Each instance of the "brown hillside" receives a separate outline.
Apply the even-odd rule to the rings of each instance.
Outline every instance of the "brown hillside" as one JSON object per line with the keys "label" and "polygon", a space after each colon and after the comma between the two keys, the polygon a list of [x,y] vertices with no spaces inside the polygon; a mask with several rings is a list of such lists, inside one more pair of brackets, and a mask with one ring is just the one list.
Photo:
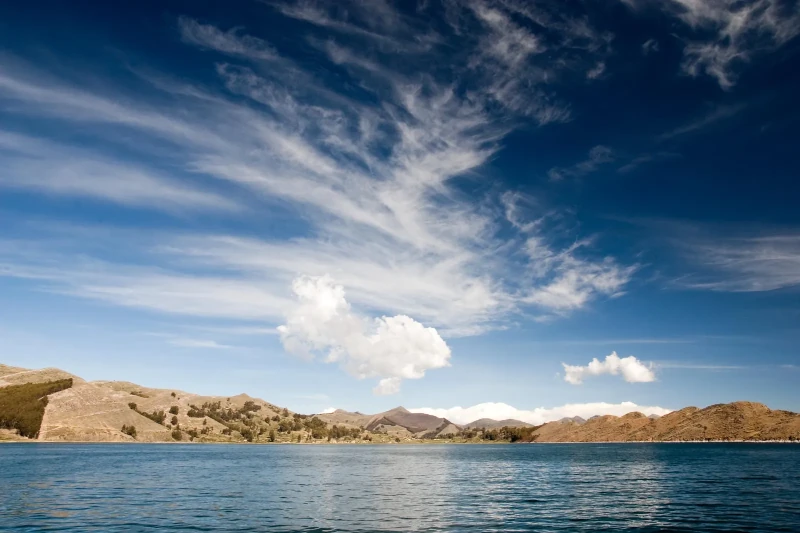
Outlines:
{"label": "brown hillside", "polygon": [[718,404],[701,409],[690,407],[653,419],[639,413],[630,413],[621,417],[609,416],[594,417],[582,425],[567,421],[547,423],[536,432],[536,442],[601,442],[624,441],[685,441],[720,440],[800,440],[800,415],[786,411],[772,410],[762,404],[749,402],[737,402],[729,404]]}
{"label": "brown hillside", "polygon": [[505,427],[533,427],[533,425],[519,420],[513,419],[496,420],[487,418],[483,418],[464,425],[463,427],[467,429],[493,429]]}

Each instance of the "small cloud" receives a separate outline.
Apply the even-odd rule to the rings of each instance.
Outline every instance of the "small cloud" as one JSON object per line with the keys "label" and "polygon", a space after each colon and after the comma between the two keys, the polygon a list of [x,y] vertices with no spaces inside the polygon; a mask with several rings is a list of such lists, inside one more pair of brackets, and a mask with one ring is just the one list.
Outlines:
{"label": "small cloud", "polygon": [[655,39],[651,38],[643,43],[642,48],[642,54],[646,56],[652,53],[657,53],[660,48],[659,42]]}
{"label": "small cloud", "polygon": [[603,145],[597,145],[590,149],[587,159],[579,162],[569,167],[553,167],[548,172],[548,176],[551,181],[560,181],[569,178],[579,178],[596,171],[603,165],[614,161],[615,155],[612,149]]}
{"label": "small cloud", "polygon": [[672,130],[663,133],[656,139],[659,141],[669,140],[673,138],[698,131],[717,122],[731,117],[737,114],[744,109],[745,104],[737,104],[733,105],[718,105],[702,116]]}
{"label": "small cloud", "polygon": [[606,69],[605,63],[601,61],[596,64],[596,66],[589,70],[586,74],[587,79],[593,80],[601,77],[604,73]]}
{"label": "small cloud", "polygon": [[214,349],[231,349],[235,347],[233,346],[221,344],[213,340],[180,338],[173,338],[166,341],[170,344],[174,346],[189,348]]}
{"label": "small cloud", "polygon": [[612,352],[602,362],[595,357],[587,366],[579,366],[562,363],[565,371],[564,380],[571,384],[576,385],[582,384],[586,377],[606,374],[613,375],[621,375],[625,381],[633,383],[638,382],[650,382],[655,381],[655,375],[651,367],[644,364],[635,357],[631,356],[620,358],[616,352]]}
{"label": "small cloud", "polygon": [[663,152],[649,153],[642,154],[633,158],[626,164],[618,168],[616,172],[623,174],[631,173],[640,167],[649,163],[682,157],[678,153],[662,151]]}
{"label": "small cloud", "polygon": [[334,407],[330,407],[321,411],[319,414],[329,414],[333,413],[338,409]]}

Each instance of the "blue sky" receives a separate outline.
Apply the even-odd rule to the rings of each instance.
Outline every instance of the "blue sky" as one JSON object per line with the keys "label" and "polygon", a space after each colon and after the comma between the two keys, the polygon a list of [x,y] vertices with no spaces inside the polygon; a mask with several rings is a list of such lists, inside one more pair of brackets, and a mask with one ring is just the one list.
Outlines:
{"label": "blue sky", "polygon": [[590,2],[456,0],[422,3],[235,1],[222,8],[212,2],[17,2],[0,5],[0,355],[3,363],[31,367],[58,366],[89,379],[115,379],[211,394],[249,393],[306,413],[336,407],[373,413],[400,404],[464,421],[473,415],[514,416],[536,421],[568,414],[618,413],[640,407],[646,412],[746,399],[800,411],[800,297],[800,183],[797,178],[800,107],[800,13],[796,2],[694,0]]}

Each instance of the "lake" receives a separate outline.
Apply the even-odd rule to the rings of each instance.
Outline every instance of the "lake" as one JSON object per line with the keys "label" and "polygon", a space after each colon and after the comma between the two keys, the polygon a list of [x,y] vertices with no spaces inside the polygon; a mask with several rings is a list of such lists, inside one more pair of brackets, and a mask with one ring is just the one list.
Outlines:
{"label": "lake", "polygon": [[290,532],[457,531],[637,531],[742,531],[757,532],[800,531],[800,444],[608,444],[458,445],[226,445],[30,444],[0,444],[0,531],[283,531]]}

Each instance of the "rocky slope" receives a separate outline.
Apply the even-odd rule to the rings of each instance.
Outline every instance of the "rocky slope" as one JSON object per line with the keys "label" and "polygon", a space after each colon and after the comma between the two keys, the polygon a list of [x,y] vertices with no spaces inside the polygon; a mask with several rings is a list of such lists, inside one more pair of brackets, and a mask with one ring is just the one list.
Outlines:
{"label": "rocky slope", "polygon": [[568,419],[546,424],[537,430],[534,435],[535,442],[606,442],[629,441],[693,441],[716,440],[800,440],[800,414],[778,410],[772,410],[763,404],[750,402],[735,402],[728,404],[716,404],[703,409],[688,407],[657,418],[650,418],[641,413],[633,412],[620,417],[610,416],[594,417],[583,423]]}
{"label": "rocky slope", "polygon": [[[73,378],[73,387],[48,396],[38,440],[53,441],[100,441],[104,442],[123,441],[165,442],[190,439],[189,432],[202,433],[205,440],[226,441],[244,440],[240,431],[228,431],[229,427],[210,416],[188,417],[191,406],[219,402],[222,409],[238,412],[250,401],[257,409],[257,416],[246,415],[247,422],[256,417],[259,423],[269,419],[284,411],[270,403],[244,395],[227,398],[198,395],[184,392],[149,388],[126,382],[112,381],[99,381],[89,382],[58,369],[32,370],[0,365],[0,387],[30,383],[42,383],[69,378]],[[163,411],[165,419],[160,424],[146,415]],[[136,438],[121,431],[123,426],[136,427]],[[14,439],[12,432],[5,430],[5,440]],[[172,433],[178,427],[181,431],[181,436]]]}

